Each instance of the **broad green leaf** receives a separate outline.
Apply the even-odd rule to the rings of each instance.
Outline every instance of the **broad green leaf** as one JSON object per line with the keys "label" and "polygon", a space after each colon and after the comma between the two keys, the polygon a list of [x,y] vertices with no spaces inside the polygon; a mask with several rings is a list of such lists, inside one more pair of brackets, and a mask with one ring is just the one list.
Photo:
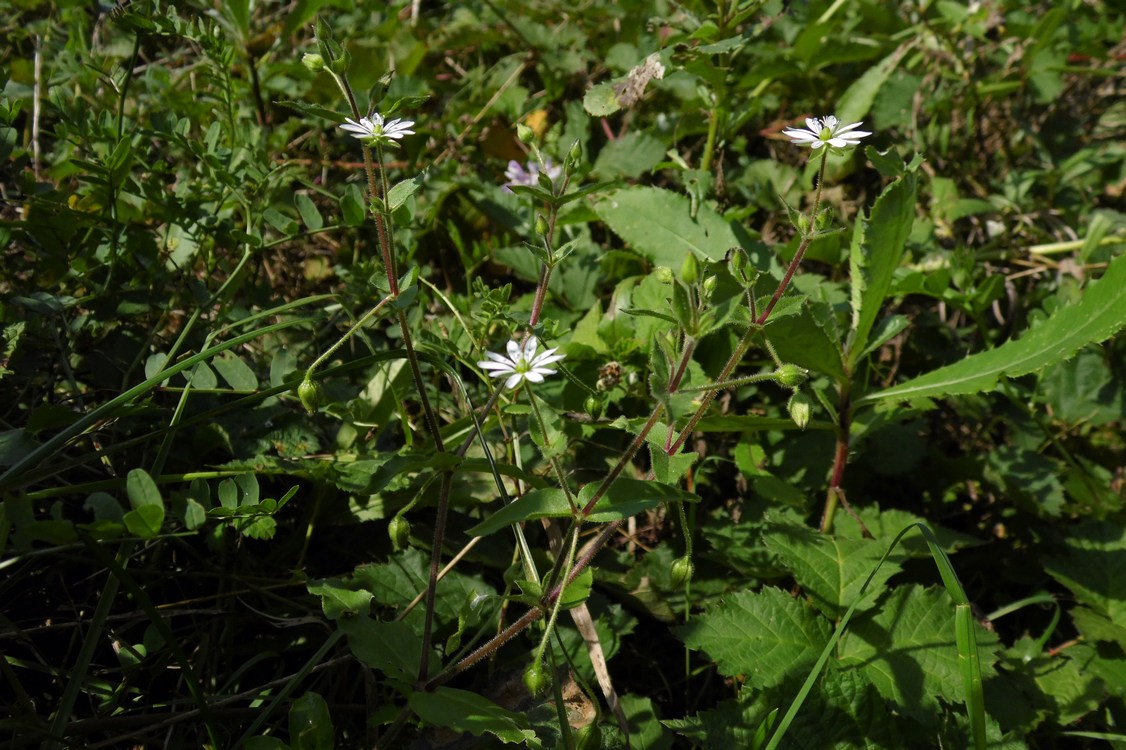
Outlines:
{"label": "broad green leaf", "polygon": [[704,651],[715,661],[721,674],[728,676],[742,675],[747,685],[757,688],[765,688],[779,684],[789,675],[803,674],[815,660],[831,634],[830,624],[805,604],[778,588],[768,587],[758,592],[740,592],[723,600],[720,605],[674,630],[690,649]]}
{"label": "broad green leaf", "polygon": [[[942,711],[942,702],[963,704],[965,698],[955,635],[955,603],[943,589],[910,585],[896,588],[881,603],[880,607],[853,621],[840,641],[838,656],[840,666],[860,670],[885,699],[893,703],[904,713],[929,726],[936,723]],[[992,674],[997,638],[975,624],[980,660],[984,677]]]}
{"label": "broad green leaf", "polygon": [[334,746],[334,732],[328,705],[322,696],[314,692],[307,692],[294,702],[289,712],[289,727],[290,747],[294,750],[332,750]]}
{"label": "broad green leaf", "polygon": [[531,730],[525,714],[506,710],[481,695],[472,692],[442,686],[432,692],[414,691],[408,701],[410,708],[427,724],[448,728],[460,733],[468,733],[478,736],[489,734],[496,737],[506,744],[524,744],[529,747],[540,748],[535,732]]}
{"label": "broad green leaf", "polygon": [[146,506],[151,506],[163,509],[163,499],[159,489],[153,479],[144,469],[137,468],[130,471],[127,476],[126,487],[128,498],[132,508],[136,509]]}
{"label": "broad green leaf", "polygon": [[1126,254],[1112,261],[1101,279],[1091,284],[1078,302],[1059,309],[1047,320],[1036,325],[1019,338],[896,386],[863,397],[860,402],[933,398],[976,393],[993,389],[1001,377],[1018,377],[1041,369],[1072,356],[1084,346],[1104,341],[1126,325],[1126,294],[1121,293],[1126,286]]}
{"label": "broad green leaf", "polygon": [[[626,518],[665,502],[699,500],[696,495],[658,482],[619,478],[599,500],[588,520],[592,522],[604,522]],[[473,536],[485,536],[518,522],[548,517],[571,517],[572,511],[563,490],[556,488],[546,488],[528,492],[467,532]],[[576,505],[581,509],[593,496],[598,486],[598,482],[587,484],[575,499]]]}
{"label": "broad green leaf", "polygon": [[252,369],[239,357],[231,352],[224,352],[212,360],[212,366],[233,390],[251,392],[256,391],[258,387],[257,377]]}
{"label": "broad green leaf", "polygon": [[316,581],[311,581],[307,584],[307,588],[310,593],[321,598],[322,608],[326,617],[332,620],[368,613],[372,596],[371,591],[349,588],[338,579],[327,579]]}
{"label": "broad green leaf", "polygon": [[802,302],[800,314],[772,318],[768,324],[766,334],[782,361],[800,366],[816,372],[827,374],[838,380],[845,380],[841,351],[836,340],[817,317],[810,302]]}
{"label": "broad green leaf", "polygon": [[[379,622],[366,615],[337,619],[338,627],[347,635],[350,650],[361,662],[382,672],[392,679],[407,683],[413,683],[417,677],[421,655],[422,644],[416,633],[407,623],[400,621]],[[430,673],[434,674],[440,666],[437,655],[430,653]]]}
{"label": "broad green leaf", "polygon": [[852,331],[849,343],[849,356],[852,363],[866,350],[870,333],[890,287],[894,271],[899,267],[915,215],[916,189],[917,179],[914,173],[903,175],[890,184],[881,194],[867,217],[860,216],[855,226],[850,253]]}
{"label": "broad green leaf", "polygon": [[881,88],[896,68],[908,48],[900,44],[894,51],[855,80],[841,96],[835,114],[844,124],[863,120],[869,112]]}
{"label": "broad green leaf", "polygon": [[[370,592],[377,603],[387,606],[401,608],[414,599],[416,595],[426,589],[428,579],[429,563],[428,555],[415,548],[407,548],[386,563],[365,565],[356,569],[350,580],[345,582],[346,587],[363,588]],[[441,578],[438,585],[435,607],[436,615],[442,620],[453,620],[468,597],[472,595],[497,594],[494,590],[477,577],[451,571]],[[421,608],[415,611],[421,613]]]}
{"label": "broad green leaf", "polygon": [[1045,561],[1045,570],[1074,594],[1077,600],[1116,623],[1126,623],[1126,526],[1120,523],[1101,521],[1088,521],[1078,526],[1071,528],[1064,542],[1066,552],[1061,556],[1049,558]]}
{"label": "broad green leaf", "polygon": [[615,233],[640,253],[658,265],[679,269],[687,253],[694,252],[699,257],[714,260],[722,259],[730,248],[741,245],[731,224],[707,206],[699,206],[695,220],[691,215],[689,198],[664,189],[652,187],[632,187],[601,196],[593,204],[594,211]]}
{"label": "broad green leaf", "polygon": [[1086,607],[1081,606],[1073,608],[1070,612],[1073,623],[1087,641],[1106,641],[1118,643],[1121,648],[1126,650],[1126,624],[1122,621],[1113,622],[1104,615]]}
{"label": "broad green leaf", "polygon": [[358,226],[362,224],[366,217],[366,208],[361,189],[357,184],[349,184],[344,195],[340,200],[341,211],[345,222],[348,226]]}
{"label": "broad green leaf", "polygon": [[586,92],[583,99],[583,108],[591,115],[595,117],[606,117],[618,111],[621,107],[612,83],[607,82],[596,85]]}
{"label": "broad green leaf", "polygon": [[[856,598],[867,577],[877,565],[886,549],[888,543],[865,539],[850,539],[821,534],[805,526],[773,527],[762,537],[767,549],[776,554],[820,611],[832,620],[839,619]],[[865,600],[855,611],[864,611],[872,606],[889,578],[900,570],[900,566],[890,558],[879,569],[865,595]]]}
{"label": "broad green leaf", "polygon": [[308,229],[315,231],[321,229],[324,225],[324,220],[319,210],[309,196],[304,193],[297,193],[295,196],[295,202],[304,223]]}
{"label": "broad green leaf", "polygon": [[425,181],[426,173],[422,172],[414,177],[400,182],[389,189],[387,197],[387,206],[389,212],[393,212],[403,205],[405,202],[421,188]]}
{"label": "broad green leaf", "polygon": [[667,146],[656,138],[644,132],[638,131],[628,133],[622,137],[608,143],[600,151],[593,168],[594,173],[604,179],[627,178],[635,179],[647,172],[664,158]]}
{"label": "broad green leaf", "polygon": [[126,513],[123,518],[123,522],[126,528],[130,533],[143,539],[151,539],[159,535],[165,515],[165,509],[159,505],[142,505]]}

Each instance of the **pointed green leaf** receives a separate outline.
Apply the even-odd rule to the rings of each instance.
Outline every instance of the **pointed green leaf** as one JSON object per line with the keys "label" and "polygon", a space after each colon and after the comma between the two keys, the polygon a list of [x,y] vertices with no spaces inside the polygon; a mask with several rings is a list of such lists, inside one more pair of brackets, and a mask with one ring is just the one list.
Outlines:
{"label": "pointed green leaf", "polygon": [[868,217],[860,216],[855,226],[850,253],[852,324],[852,337],[850,341],[850,358],[854,364],[859,355],[865,351],[872,328],[890,287],[893,273],[899,267],[915,215],[916,187],[916,174],[904,174],[890,184],[877,199]]}
{"label": "pointed green leaf", "polygon": [[788,675],[803,674],[815,660],[831,634],[830,625],[808,606],[780,589],[769,587],[757,592],[740,592],[726,599],[717,607],[676,630],[677,634],[690,649],[705,651],[716,663],[721,674],[728,676],[742,675],[747,685],[758,689],[780,684]]}
{"label": "pointed green leaf", "polygon": [[507,744],[525,744],[530,747],[542,747],[531,729],[526,714],[506,710],[481,695],[471,692],[442,686],[432,692],[414,691],[409,698],[409,706],[424,722],[436,726],[445,727],[461,733],[469,733],[475,736],[490,734]]}
{"label": "pointed green leaf", "polygon": [[425,181],[426,173],[424,172],[412,178],[402,181],[390,188],[388,192],[387,201],[388,211],[393,212],[403,205],[406,201],[420,189]]}
{"label": "pointed green leaf", "polygon": [[[942,713],[941,702],[965,704],[965,694],[955,632],[955,604],[943,589],[910,585],[894,589],[879,608],[854,621],[841,639],[838,654],[841,667],[860,669],[885,699],[894,703],[900,710],[927,725],[934,725]],[[997,638],[974,623],[983,676],[993,675]]]}
{"label": "pointed green leaf", "polygon": [[[380,622],[362,615],[337,619],[338,627],[347,635],[350,650],[363,663],[382,672],[390,678],[411,684],[416,679],[422,651],[422,642],[409,625],[401,621]],[[437,655],[430,653],[430,673],[435,673],[440,666]]]}
{"label": "pointed green leaf", "polygon": [[1104,341],[1126,325],[1126,294],[1121,293],[1126,286],[1126,254],[1111,262],[1102,278],[1089,286],[1078,302],[1059,309],[1047,320],[1036,325],[1018,339],[1009,341],[993,349],[972,355],[957,363],[931,372],[907,382],[863,397],[859,402],[935,398],[992,390],[1001,377],[1016,377],[1037,371],[1072,356],[1082,347]]}
{"label": "pointed green leaf", "polygon": [[321,229],[324,225],[324,220],[319,210],[309,196],[304,193],[298,193],[295,197],[295,202],[304,223],[311,230],[315,231]]}
{"label": "pointed green leaf", "polygon": [[213,367],[233,390],[250,392],[257,391],[258,383],[256,375],[246,362],[232,352],[224,352],[212,360]]}
{"label": "pointed green leaf", "polygon": [[[784,567],[792,573],[795,579],[819,610],[831,619],[839,619],[856,598],[867,577],[878,564],[887,547],[887,543],[868,539],[848,539],[822,534],[803,526],[772,527],[763,537],[767,549],[778,555]],[[883,590],[887,579],[900,570],[899,564],[888,558],[880,567],[866,593],[864,602],[857,607],[858,612],[870,608]]]}
{"label": "pointed green leaf", "polygon": [[598,216],[620,237],[656,264],[679,269],[689,251],[700,257],[715,260],[722,259],[730,248],[741,245],[730,223],[707,206],[699,206],[694,220],[691,214],[691,206],[688,198],[664,189],[649,187],[634,187],[613,192],[596,200],[593,207]]}
{"label": "pointed green leaf", "polygon": [[1049,558],[1045,564],[1046,571],[1071,591],[1079,602],[1087,605],[1116,623],[1126,623],[1126,527],[1119,523],[1096,521],[1089,521],[1070,530],[1064,544],[1066,553],[1058,557]]}

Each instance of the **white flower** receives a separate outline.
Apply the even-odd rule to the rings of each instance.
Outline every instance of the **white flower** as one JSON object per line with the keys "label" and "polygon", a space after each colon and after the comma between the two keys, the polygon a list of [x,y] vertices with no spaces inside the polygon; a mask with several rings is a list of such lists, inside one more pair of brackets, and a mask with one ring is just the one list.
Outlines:
{"label": "white flower", "polygon": [[358,122],[346,117],[346,123],[338,126],[358,138],[366,141],[371,145],[383,145],[390,144],[391,140],[400,140],[406,135],[411,135],[415,132],[409,129],[416,123],[414,121],[398,119],[387,121],[378,113],[374,113],[369,117],[362,117]]}
{"label": "white flower", "polygon": [[531,336],[522,348],[516,340],[510,340],[507,345],[508,357],[491,352],[486,352],[487,360],[478,362],[478,366],[489,372],[490,377],[498,377],[509,376],[504,385],[511,390],[525,380],[534,383],[543,383],[545,375],[553,375],[556,371],[545,366],[566,358],[565,355],[555,354],[556,348],[548,349],[536,356],[538,344],[537,337]]}
{"label": "white flower", "polygon": [[809,145],[815,150],[823,146],[828,145],[834,148],[843,148],[857,145],[860,139],[873,134],[869,132],[856,130],[863,122],[858,122],[845,125],[840,123],[835,116],[830,115],[822,118],[806,118],[806,129],[796,128],[786,128],[782,132],[798,145]]}
{"label": "white flower", "polygon": [[[511,193],[511,186],[518,185],[534,187],[539,185],[540,165],[534,160],[529,161],[526,168],[515,160],[510,160],[504,173],[508,181],[502,188],[507,192]],[[544,160],[544,172],[553,183],[562,173],[562,168],[553,164],[551,158],[547,156]]]}

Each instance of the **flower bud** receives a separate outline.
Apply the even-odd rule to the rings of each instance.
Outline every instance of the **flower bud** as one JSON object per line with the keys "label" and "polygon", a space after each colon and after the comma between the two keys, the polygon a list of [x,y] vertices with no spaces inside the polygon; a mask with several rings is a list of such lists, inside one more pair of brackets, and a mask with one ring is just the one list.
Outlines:
{"label": "flower bud", "polygon": [[804,430],[810,420],[812,409],[812,401],[807,395],[800,391],[796,391],[791,397],[787,406],[791,418],[800,429]]}
{"label": "flower bud", "polygon": [[329,63],[329,68],[338,75],[343,75],[347,70],[349,66],[351,58],[351,55],[347,48],[342,48],[340,56],[337,57]]}
{"label": "flower bud", "polygon": [[298,387],[297,392],[300,401],[310,416],[314,415],[317,411],[321,402],[322,391],[319,383],[313,380],[307,375]]}
{"label": "flower bud", "polygon": [[694,284],[698,277],[698,263],[694,253],[689,252],[682,264],[680,271],[680,276],[683,281],[688,284]]}
{"label": "flower bud", "polygon": [[388,524],[388,532],[394,551],[400,551],[409,545],[409,541],[411,529],[409,522],[400,515],[395,515]]}
{"label": "flower bud", "polygon": [[528,144],[534,143],[536,137],[533,128],[523,123],[517,123],[516,128],[518,139],[522,142]]}
{"label": "flower bud", "polygon": [[600,410],[600,401],[594,396],[592,395],[587,397],[584,403],[584,410],[592,417],[597,417]]}
{"label": "flower bud", "polygon": [[703,283],[703,293],[705,297],[710,297],[717,287],[718,281],[716,276],[713,275],[706,278]]}
{"label": "flower bud", "polygon": [[306,53],[302,58],[302,64],[309,70],[314,73],[319,72],[325,68],[325,62],[323,56],[317,53]]}
{"label": "flower bud", "polygon": [[577,139],[573,144],[568,154],[568,159],[570,163],[570,168],[573,168],[580,162],[582,154],[581,148]]}
{"label": "flower bud", "polygon": [[673,562],[670,569],[673,585],[678,588],[683,586],[692,579],[694,572],[694,565],[691,559],[687,556],[683,556]]}
{"label": "flower bud", "polygon": [[666,266],[660,266],[655,269],[656,277],[661,284],[672,284],[674,280],[674,276],[672,270]]}
{"label": "flower bud", "polygon": [[798,387],[808,379],[808,371],[794,364],[786,363],[777,368],[773,374],[773,378],[782,386],[793,389]]}
{"label": "flower bud", "polygon": [[534,229],[537,234],[542,236],[548,234],[548,225],[546,220],[542,214],[537,214],[536,217]]}
{"label": "flower bud", "polygon": [[544,667],[541,662],[537,660],[524,672],[523,680],[530,693],[534,698],[538,698],[546,694],[551,685],[552,679],[550,673]]}

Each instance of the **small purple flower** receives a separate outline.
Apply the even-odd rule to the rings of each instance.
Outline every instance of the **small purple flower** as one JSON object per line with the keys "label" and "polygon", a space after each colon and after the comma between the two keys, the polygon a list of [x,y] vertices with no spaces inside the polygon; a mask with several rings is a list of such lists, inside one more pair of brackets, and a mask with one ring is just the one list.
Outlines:
{"label": "small purple flower", "polygon": [[[518,185],[534,187],[539,185],[539,176],[541,172],[540,165],[533,159],[528,162],[527,168],[514,160],[509,161],[505,174],[508,181],[503,186],[503,191],[511,193],[511,186]],[[544,172],[553,183],[562,175],[562,168],[553,164],[551,159],[547,156],[544,160]]]}

